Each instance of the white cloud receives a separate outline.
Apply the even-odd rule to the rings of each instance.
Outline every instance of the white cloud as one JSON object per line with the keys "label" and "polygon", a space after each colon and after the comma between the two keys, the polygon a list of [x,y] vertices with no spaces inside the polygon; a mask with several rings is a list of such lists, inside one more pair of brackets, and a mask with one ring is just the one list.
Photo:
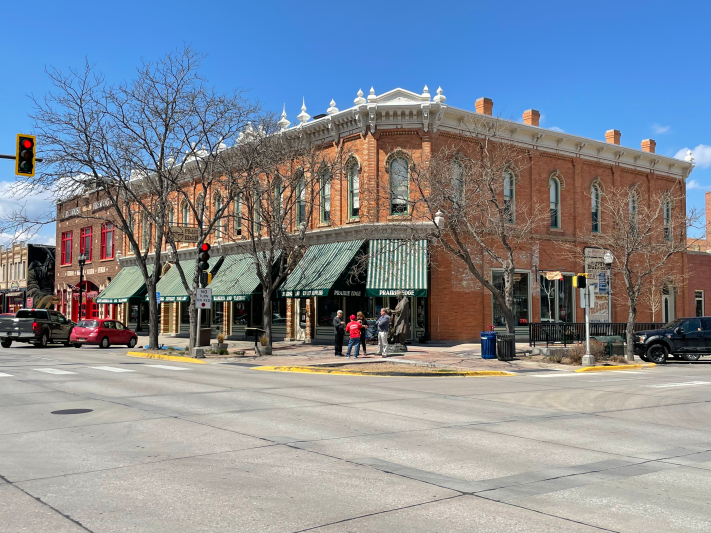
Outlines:
{"label": "white cloud", "polygon": [[655,122],[652,126],[652,130],[653,130],[655,134],[664,134],[670,131],[670,126],[663,126]]}
{"label": "white cloud", "polygon": [[539,124],[543,124],[544,123],[546,119],[546,115],[542,113],[541,112],[539,119]]}
{"label": "white cloud", "polygon": [[686,186],[687,190],[697,189],[700,190],[708,189],[708,187],[706,187],[702,186],[699,182],[693,179],[687,182]]}
{"label": "white cloud", "polygon": [[[695,148],[691,150],[694,160],[694,162],[697,168],[706,168],[711,167],[711,145],[700,144]],[[674,157],[678,159],[685,160],[689,147],[685,147],[676,153]]]}
{"label": "white cloud", "polygon": [[565,131],[561,128],[555,126],[548,129],[552,130],[551,131],[559,132],[563,132]]}

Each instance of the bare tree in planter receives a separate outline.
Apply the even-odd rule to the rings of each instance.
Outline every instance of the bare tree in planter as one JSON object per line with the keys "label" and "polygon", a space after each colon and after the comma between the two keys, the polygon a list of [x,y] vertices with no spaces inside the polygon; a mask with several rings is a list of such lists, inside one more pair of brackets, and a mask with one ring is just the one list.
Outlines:
{"label": "bare tree in planter", "polygon": [[610,252],[613,257],[611,272],[613,278],[620,277],[624,284],[624,291],[615,291],[616,297],[628,305],[626,337],[627,347],[626,357],[629,362],[634,360],[634,330],[638,304],[645,299],[645,291],[658,289],[661,295],[661,281],[682,270],[682,254],[687,248],[687,228],[698,222],[699,216],[695,211],[686,212],[683,184],[676,182],[666,190],[649,192],[643,187],[607,187],[602,191],[600,204],[601,224],[600,232],[590,236],[581,236],[581,240]]}
{"label": "bare tree in planter", "polygon": [[[84,69],[65,72],[55,69],[46,72],[55,89],[39,99],[33,98],[35,107],[32,114],[38,139],[39,153],[45,160],[36,176],[23,181],[21,191],[25,197],[49,193],[58,199],[83,193],[88,188],[100,189],[110,204],[111,221],[126,238],[145,280],[149,305],[150,348],[157,348],[159,330],[156,287],[161,271],[159,267],[151,269],[150,264],[161,265],[163,243],[172,241],[166,230],[171,220],[168,209],[174,196],[183,190],[182,177],[193,172],[196,151],[216,148],[245,126],[257,109],[239,90],[229,94],[220,94],[207,87],[199,72],[203,56],[188,47],[167,55],[156,62],[142,62],[132,80],[116,84],[108,84],[100,72],[87,63]],[[55,215],[31,219],[21,210],[5,218],[4,225],[27,228],[54,222]],[[200,239],[210,230],[203,225]]]}
{"label": "bare tree in planter", "polygon": [[259,128],[251,129],[237,151],[235,156],[241,161],[237,166],[243,170],[240,179],[241,194],[239,215],[242,233],[248,241],[248,249],[261,284],[263,303],[263,327],[268,344],[262,348],[265,354],[272,354],[272,306],[277,290],[302,257],[306,249],[306,235],[311,230],[330,223],[330,192],[333,181],[341,176],[341,150],[339,146],[325,145],[315,141],[300,127],[284,130],[277,123],[264,121]]}
{"label": "bare tree in planter", "polygon": [[[529,193],[516,195],[518,177],[529,165],[529,150],[514,144],[508,140],[510,132],[500,130],[496,119],[475,118],[468,125],[469,139],[456,144],[449,144],[423,162],[409,161],[410,180],[414,188],[408,194],[408,214],[416,221],[429,221],[434,228],[430,233],[440,247],[457,261],[461,261],[472,275],[490,292],[504,315],[508,333],[514,333],[516,325],[514,290],[516,265],[522,262],[528,266],[532,247],[533,234],[549,216],[544,206],[531,203]],[[390,171],[390,195],[392,218],[398,210],[397,196],[404,196],[393,187],[394,171],[400,171],[392,164]],[[503,286],[497,286],[489,275],[491,266],[502,268]]]}

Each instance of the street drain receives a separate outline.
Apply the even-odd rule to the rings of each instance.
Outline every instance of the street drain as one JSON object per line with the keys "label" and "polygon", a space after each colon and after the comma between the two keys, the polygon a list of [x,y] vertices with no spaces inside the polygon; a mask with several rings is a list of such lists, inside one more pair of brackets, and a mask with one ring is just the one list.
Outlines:
{"label": "street drain", "polygon": [[62,415],[67,415],[82,414],[86,413],[93,412],[93,409],[66,409],[62,410],[59,410],[51,412],[51,414]]}

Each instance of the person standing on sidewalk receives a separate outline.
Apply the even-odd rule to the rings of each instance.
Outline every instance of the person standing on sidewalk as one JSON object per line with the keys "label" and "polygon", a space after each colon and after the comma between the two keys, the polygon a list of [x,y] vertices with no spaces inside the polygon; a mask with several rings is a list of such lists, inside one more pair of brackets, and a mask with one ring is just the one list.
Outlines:
{"label": "person standing on sidewalk", "polygon": [[355,346],[355,358],[357,358],[359,353],[361,332],[363,325],[357,321],[355,315],[350,315],[350,321],[346,327],[346,331],[349,335],[349,341],[347,351],[347,358],[350,358],[353,346]]}
{"label": "person standing on sidewalk", "polygon": [[376,322],[377,333],[378,337],[378,348],[377,355],[381,355],[382,357],[386,357],[386,352],[388,344],[388,334],[390,322],[390,318],[385,307],[381,308],[381,315]]}
{"label": "person standing on sidewalk", "polygon": [[333,321],[335,332],[335,356],[343,356],[342,352],[345,330],[343,318],[343,311],[338,309],[337,315]]}
{"label": "person standing on sidewalk", "polygon": [[363,352],[363,356],[367,354],[366,347],[366,334],[369,324],[363,312],[359,311],[357,313],[357,321],[361,323],[365,328],[361,330],[360,345]]}

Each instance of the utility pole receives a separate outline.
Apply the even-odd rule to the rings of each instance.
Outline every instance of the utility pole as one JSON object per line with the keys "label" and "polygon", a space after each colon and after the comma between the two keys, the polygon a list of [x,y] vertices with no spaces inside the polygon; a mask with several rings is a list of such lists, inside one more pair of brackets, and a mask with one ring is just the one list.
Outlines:
{"label": "utility pole", "polygon": [[585,326],[586,352],[582,359],[582,366],[594,366],[595,362],[594,357],[591,353],[590,348],[590,309],[592,284],[588,285],[586,272],[573,277],[574,287],[580,288],[581,303],[583,304],[585,315]]}

